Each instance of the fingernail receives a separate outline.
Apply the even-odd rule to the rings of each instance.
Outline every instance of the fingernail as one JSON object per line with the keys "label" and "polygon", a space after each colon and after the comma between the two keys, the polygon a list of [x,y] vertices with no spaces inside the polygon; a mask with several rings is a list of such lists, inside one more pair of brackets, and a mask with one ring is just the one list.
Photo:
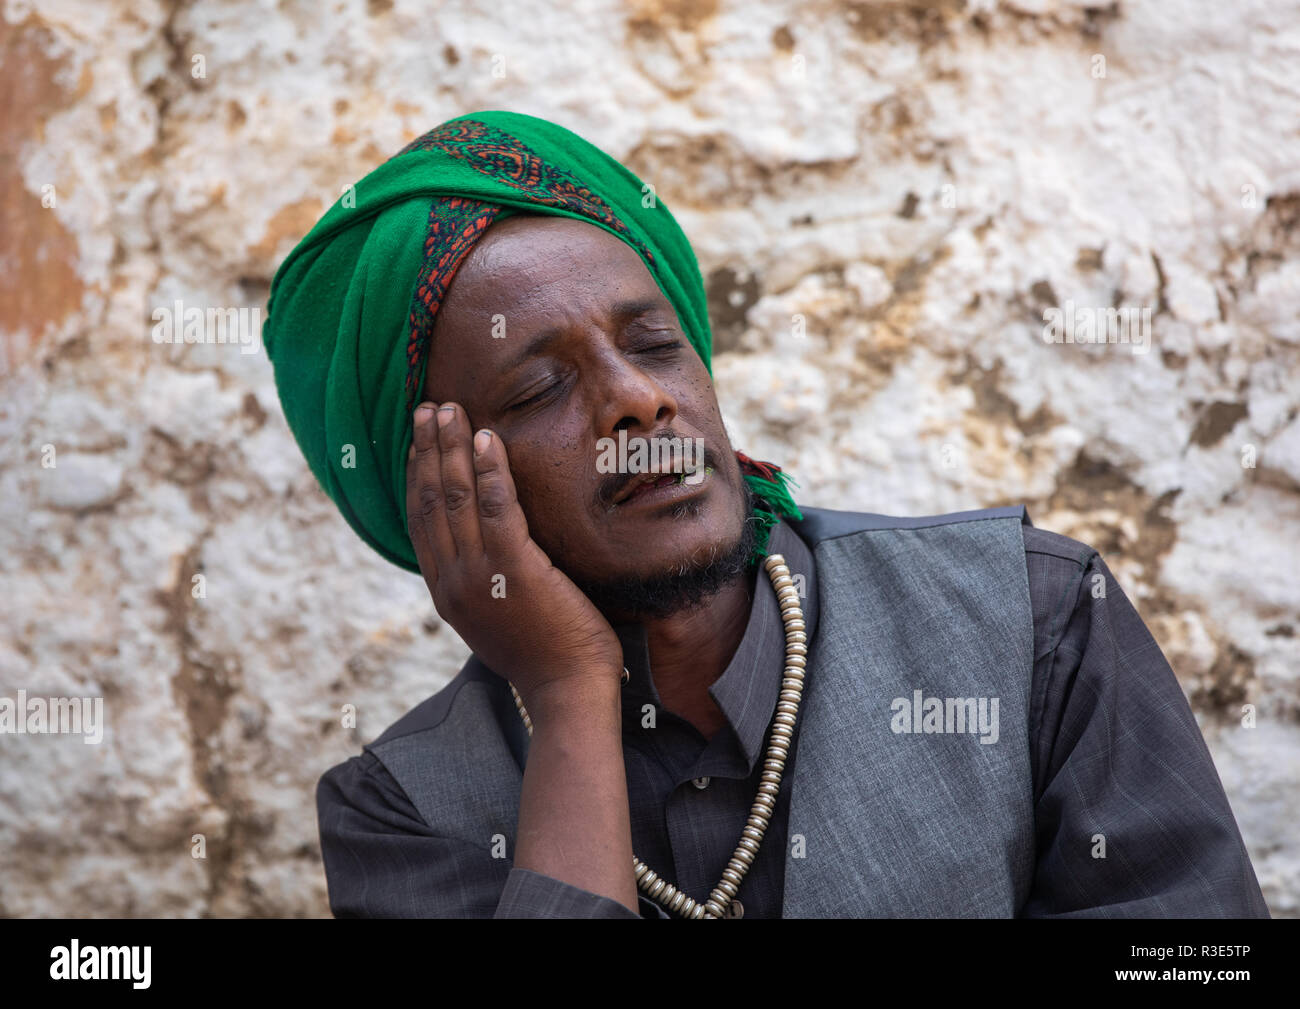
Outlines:
{"label": "fingernail", "polygon": [[474,437],[474,450],[476,455],[480,455],[486,451],[491,441],[491,433],[486,430],[479,430]]}
{"label": "fingernail", "polygon": [[452,418],[455,412],[454,407],[446,406],[439,408],[437,412],[437,419],[439,427],[445,427]]}
{"label": "fingernail", "polygon": [[426,402],[421,404],[416,408],[414,417],[415,423],[420,424],[427,423],[434,409],[434,404]]}

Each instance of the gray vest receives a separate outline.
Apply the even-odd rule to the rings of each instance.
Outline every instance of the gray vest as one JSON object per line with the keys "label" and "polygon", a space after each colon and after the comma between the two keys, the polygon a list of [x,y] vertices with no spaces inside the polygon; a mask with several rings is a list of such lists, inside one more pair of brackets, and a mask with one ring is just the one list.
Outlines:
{"label": "gray vest", "polygon": [[[782,786],[792,788],[783,901],[783,917],[1012,917],[1025,901],[1032,881],[1035,848],[1028,718],[1033,656],[1033,625],[1021,524],[1029,520],[1020,506],[911,519],[803,507],[804,521],[789,523],[814,553],[820,617],[809,655],[794,773]],[[502,738],[493,701],[484,684],[468,681],[438,696],[439,766],[433,769],[423,732],[387,733],[371,746],[427,822],[476,844],[502,833],[513,850],[526,737]],[[502,860],[500,887],[510,867]]]}
{"label": "gray vest", "polygon": [[[814,552],[821,608],[805,686],[790,813],[783,910],[784,917],[872,916],[907,917],[1013,916],[1027,897],[1033,874],[1035,846],[1028,717],[1033,658],[1033,624],[1021,523],[1028,520],[1021,506],[908,520],[806,508],[804,523],[790,523]],[[972,704],[978,731],[981,698],[989,722],[997,699],[997,735],[969,731]]]}

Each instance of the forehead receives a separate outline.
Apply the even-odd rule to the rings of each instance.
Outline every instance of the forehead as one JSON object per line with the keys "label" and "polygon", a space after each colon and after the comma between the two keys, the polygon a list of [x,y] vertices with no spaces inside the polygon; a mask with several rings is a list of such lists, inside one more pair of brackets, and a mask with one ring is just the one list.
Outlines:
{"label": "forehead", "polygon": [[674,319],[673,310],[639,255],[627,244],[596,225],[563,217],[515,216],[491,226],[460,265],[435,320],[431,359],[440,374],[479,378],[482,369],[497,367],[512,356],[522,339],[543,330],[607,323],[614,308],[629,301],[656,302],[670,321]]}
{"label": "forehead", "polygon": [[544,216],[515,216],[493,226],[474,247],[459,268],[443,307],[454,313],[459,309],[480,310],[491,305],[539,309],[544,305],[569,306],[575,297],[607,294],[613,289],[644,294],[659,290],[640,256],[628,245],[597,225],[564,217]]}

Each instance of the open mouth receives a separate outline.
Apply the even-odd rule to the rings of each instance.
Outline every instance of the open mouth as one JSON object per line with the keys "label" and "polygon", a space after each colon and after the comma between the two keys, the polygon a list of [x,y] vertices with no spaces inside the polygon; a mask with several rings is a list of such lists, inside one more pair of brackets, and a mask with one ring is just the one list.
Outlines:
{"label": "open mouth", "polygon": [[713,472],[713,468],[705,466],[702,475],[692,480],[688,479],[692,474],[681,472],[664,474],[656,479],[647,479],[636,485],[634,489],[612,505],[613,508],[650,495],[663,496],[663,492],[669,489],[684,487],[698,487]]}
{"label": "open mouth", "polygon": [[668,474],[655,481],[641,484],[637,488],[628,498],[635,497],[652,489],[681,484],[685,482],[685,473],[679,473],[677,474]]}

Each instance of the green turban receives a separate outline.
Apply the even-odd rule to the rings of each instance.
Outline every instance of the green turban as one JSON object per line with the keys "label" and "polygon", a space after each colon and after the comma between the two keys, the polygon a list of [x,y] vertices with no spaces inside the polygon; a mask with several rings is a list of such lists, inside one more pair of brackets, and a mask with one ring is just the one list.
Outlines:
{"label": "green turban", "polygon": [[[273,278],[263,336],[286,418],[317,480],[357,533],[386,559],[414,573],[419,570],[407,532],[404,482],[414,409],[420,400],[434,319],[459,264],[493,222],[519,212],[566,216],[598,225],[635,249],[676,311],[684,333],[711,373],[711,336],[702,278],[692,249],[665,204],[626,167],[563,127],[521,113],[486,111],[452,119],[419,138],[346,191],[281,264]],[[779,467],[753,461],[737,451],[746,482],[755,490],[760,533],[754,559],[764,556],[769,529],[781,514],[801,519]]]}

